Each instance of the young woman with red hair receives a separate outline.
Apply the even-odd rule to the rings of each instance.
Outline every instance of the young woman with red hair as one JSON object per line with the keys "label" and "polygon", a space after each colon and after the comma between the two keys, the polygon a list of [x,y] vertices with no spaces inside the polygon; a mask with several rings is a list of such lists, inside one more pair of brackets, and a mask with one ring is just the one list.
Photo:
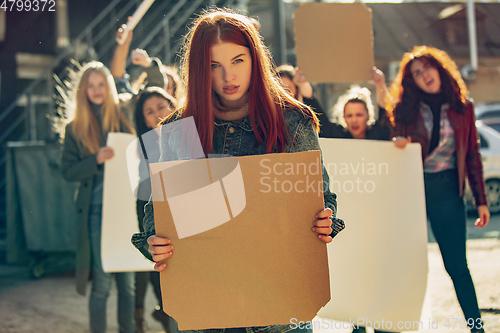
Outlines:
{"label": "young woman with red hair", "polygon": [[419,46],[403,56],[398,74],[390,89],[392,98],[387,107],[392,113],[395,126],[391,135],[397,147],[404,148],[408,142],[420,142],[422,150],[427,214],[432,230],[440,249],[445,267],[453,282],[457,297],[471,332],[484,332],[483,325],[473,282],[468,267],[466,257],[466,221],[463,197],[466,176],[473,192],[479,215],[475,225],[482,228],[488,223],[490,215],[487,206],[482,166],[478,143],[473,104],[467,99],[468,91],[455,63],[445,52],[431,47]]}
{"label": "young woman with red hair", "polygon": [[[236,156],[255,155],[270,153],[294,152],[320,149],[318,138],[318,120],[310,108],[294,99],[282,86],[273,69],[270,55],[253,23],[245,16],[226,10],[216,9],[205,13],[196,20],[186,39],[182,67],[182,73],[187,90],[185,102],[179,111],[175,112],[166,119],[166,123],[182,118],[193,117],[205,155],[211,154]],[[155,236],[153,206],[151,202],[145,207],[144,233],[134,235],[133,242],[141,252],[156,261],[155,270],[162,271],[166,266],[163,260],[173,255],[169,239]],[[333,241],[332,220],[336,210],[336,194],[329,192],[329,177],[323,167],[324,195],[325,209],[317,213],[315,217],[310,218],[314,221],[313,232],[318,234],[319,239],[327,243]],[[268,331],[279,332],[291,330],[288,325],[265,328],[247,328],[247,332]],[[162,150],[170,144],[162,133],[160,143]]]}

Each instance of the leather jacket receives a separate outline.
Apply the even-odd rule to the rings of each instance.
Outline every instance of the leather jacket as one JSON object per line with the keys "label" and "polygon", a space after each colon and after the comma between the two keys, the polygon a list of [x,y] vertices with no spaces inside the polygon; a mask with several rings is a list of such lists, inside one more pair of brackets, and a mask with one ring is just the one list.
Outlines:
{"label": "leather jacket", "polygon": [[[456,154],[460,188],[460,196],[464,196],[465,178],[467,176],[477,206],[487,204],[483,174],[483,170],[479,148],[479,142],[477,130],[475,124],[475,119],[474,108],[472,102],[468,101],[465,110],[463,114],[459,113],[449,107],[447,111],[449,120],[455,134]],[[428,154],[430,141],[421,113],[419,113],[416,121],[409,125],[396,124],[391,133],[391,137],[402,136],[406,137],[410,136],[412,142],[419,142],[422,148],[422,159],[424,161]]]}

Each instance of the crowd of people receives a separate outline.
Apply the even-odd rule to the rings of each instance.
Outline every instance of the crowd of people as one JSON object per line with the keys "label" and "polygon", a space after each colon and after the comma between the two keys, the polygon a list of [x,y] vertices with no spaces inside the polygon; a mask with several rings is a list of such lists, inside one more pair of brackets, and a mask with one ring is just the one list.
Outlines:
{"label": "crowd of people", "polygon": [[[92,281],[89,302],[90,331],[94,333],[106,332],[106,304],[114,277],[118,291],[118,320],[120,333],[144,332],[144,302],[148,283],[152,285],[158,304],[152,313],[170,333],[173,319],[163,311],[159,273],[167,267],[165,260],[176,254],[169,238],[156,236],[153,205],[142,198],[150,197],[151,187],[149,180],[141,179],[137,204],[138,233],[131,238],[135,246],[155,263],[155,272],[105,273],[101,263],[101,224],[103,189],[103,173],[105,162],[113,158],[114,150],[106,145],[107,135],[112,132],[132,133],[140,137],[147,132],[180,119],[193,116],[205,155],[214,154],[240,156],[320,150],[319,137],[349,139],[392,140],[396,147],[403,149],[410,142],[421,143],[427,215],[440,249],[446,269],[454,284],[457,297],[471,332],[483,332],[481,316],[465,253],[466,235],[465,211],[463,199],[465,179],[469,179],[479,215],[476,225],[483,228],[489,220],[473,105],[456,65],[445,52],[431,47],[420,46],[404,54],[399,72],[389,89],[384,74],[375,67],[370,73],[376,93],[378,109],[376,120],[370,92],[366,87],[353,86],[341,96],[330,112],[325,112],[316,98],[312,87],[300,69],[287,64],[275,68],[254,20],[228,10],[212,9],[197,18],[185,40],[180,77],[176,68],[163,65],[159,59],[150,57],[145,50],[132,50],[132,63],[145,68],[140,77],[131,83],[125,69],[132,37],[131,31],[123,44],[117,45],[110,69],[95,60],[82,67],[75,84],[73,108],[65,128],[62,170],[64,179],[80,182],[76,204],[78,219],[78,245],[76,271],[77,291],[86,296],[88,281]],[[312,230],[322,242],[332,243],[337,205],[337,194],[330,192],[328,173],[323,165],[324,208],[310,219],[315,221]],[[176,151],[176,142],[166,134],[158,138],[162,150]],[[241,328],[246,332],[270,331],[285,332],[290,330],[289,324],[263,328]],[[365,332],[365,327],[355,327],[352,332]],[[121,35],[125,31],[122,27],[116,34]],[[158,161],[146,157],[149,163]]]}

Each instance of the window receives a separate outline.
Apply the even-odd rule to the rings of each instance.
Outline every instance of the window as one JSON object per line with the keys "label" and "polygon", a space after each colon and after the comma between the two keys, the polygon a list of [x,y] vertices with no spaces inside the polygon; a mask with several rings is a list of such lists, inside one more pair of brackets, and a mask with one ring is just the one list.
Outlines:
{"label": "window", "polygon": [[480,114],[477,118],[478,119],[487,119],[496,118],[500,118],[500,110],[489,110],[491,111],[486,111]]}
{"label": "window", "polygon": [[489,145],[486,139],[479,133],[478,132],[479,136],[480,144],[480,148],[488,148],[489,146]]}
{"label": "window", "polygon": [[493,124],[489,124],[487,125],[491,127],[495,130],[499,132],[500,132],[500,123],[491,123]]}

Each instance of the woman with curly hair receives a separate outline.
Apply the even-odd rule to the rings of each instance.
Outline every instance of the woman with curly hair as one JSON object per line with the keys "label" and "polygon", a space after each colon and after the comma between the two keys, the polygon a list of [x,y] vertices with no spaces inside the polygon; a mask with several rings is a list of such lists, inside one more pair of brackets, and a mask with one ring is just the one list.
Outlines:
{"label": "woman with curly hair", "polygon": [[472,101],[467,99],[468,91],[455,63],[445,52],[435,48],[424,46],[419,46],[403,56],[398,74],[390,89],[392,99],[388,104],[388,109],[393,115],[394,127],[392,137],[397,147],[404,148],[408,142],[420,142],[422,151],[427,215],[434,235],[439,246],[445,267],[453,282],[457,297],[471,332],[484,332],[483,325],[473,282],[468,268],[466,256],[466,221],[463,197],[466,177],[467,177],[475,199],[479,216],[475,223],[480,229],[488,224],[490,215],[487,206],[483,173]]}

